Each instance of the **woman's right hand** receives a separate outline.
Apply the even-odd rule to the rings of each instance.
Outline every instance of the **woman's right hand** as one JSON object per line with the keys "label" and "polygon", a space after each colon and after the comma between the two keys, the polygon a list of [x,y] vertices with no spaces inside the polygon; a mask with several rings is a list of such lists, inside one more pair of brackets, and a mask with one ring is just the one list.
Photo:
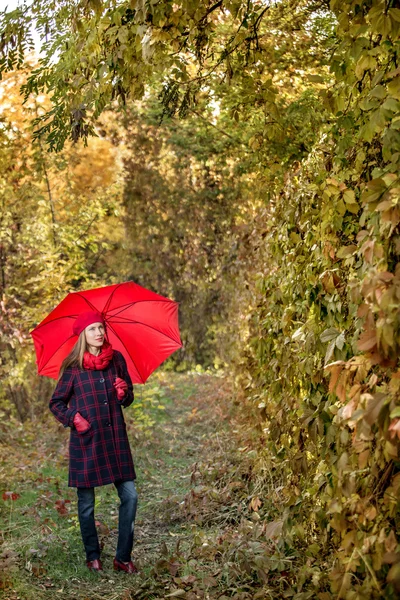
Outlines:
{"label": "woman's right hand", "polygon": [[90,425],[88,421],[78,412],[74,415],[73,422],[76,429],[79,433],[85,433],[90,427]]}

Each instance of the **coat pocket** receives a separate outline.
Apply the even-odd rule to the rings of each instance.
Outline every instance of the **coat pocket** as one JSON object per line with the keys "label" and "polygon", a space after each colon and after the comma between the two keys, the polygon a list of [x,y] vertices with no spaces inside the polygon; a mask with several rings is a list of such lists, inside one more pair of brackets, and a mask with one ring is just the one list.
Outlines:
{"label": "coat pocket", "polygon": [[76,429],[75,430],[78,436],[81,437],[87,436],[88,434],[93,433],[93,428],[91,423],[86,414],[80,411],[79,410],[80,415],[86,420],[88,424],[88,428],[82,432],[81,432]]}
{"label": "coat pocket", "polygon": [[84,431],[85,432],[80,432],[76,431],[77,435],[80,437],[84,437],[89,436],[93,434],[93,429],[91,425],[89,423],[89,428]]}

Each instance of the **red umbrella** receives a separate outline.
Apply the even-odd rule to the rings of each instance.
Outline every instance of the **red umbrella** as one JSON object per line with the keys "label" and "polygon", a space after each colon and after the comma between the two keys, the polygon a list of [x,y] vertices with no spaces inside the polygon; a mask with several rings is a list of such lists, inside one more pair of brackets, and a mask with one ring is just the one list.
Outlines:
{"label": "red umbrella", "polygon": [[178,303],[129,281],[129,282],[79,292],[69,293],[64,299],[31,333],[35,347],[39,375],[43,375],[57,379],[62,361],[68,355],[78,338],[72,331],[74,320],[80,313],[92,310],[102,313],[106,324],[106,335],[113,348],[122,352],[126,360],[133,383],[145,383],[151,373],[167,358],[182,346],[178,325]]}

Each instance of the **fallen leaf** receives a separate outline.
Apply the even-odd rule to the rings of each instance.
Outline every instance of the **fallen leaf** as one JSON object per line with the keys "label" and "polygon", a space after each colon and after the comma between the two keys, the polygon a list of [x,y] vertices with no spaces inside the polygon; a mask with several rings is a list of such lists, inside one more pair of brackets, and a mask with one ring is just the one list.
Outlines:
{"label": "fallen leaf", "polygon": [[8,491],[7,491],[2,494],[2,496],[3,500],[7,500],[9,499],[14,501],[20,498],[20,494],[14,492]]}
{"label": "fallen leaf", "polygon": [[254,511],[258,511],[261,506],[262,506],[262,502],[259,497],[253,497],[249,505],[249,509],[251,509]]}
{"label": "fallen leaf", "polygon": [[57,500],[55,504],[56,509],[57,511],[60,515],[64,515],[68,514],[68,510],[66,506],[66,504],[70,503],[70,500],[66,500],[62,499],[64,500]]}
{"label": "fallen leaf", "polygon": [[282,531],[283,524],[283,520],[278,520],[270,522],[269,522],[265,527],[264,533],[267,538],[276,538],[280,536]]}
{"label": "fallen leaf", "polygon": [[181,598],[186,596],[186,594],[185,590],[179,589],[165,596],[166,598],[171,597],[176,597]]}
{"label": "fallen leaf", "polygon": [[393,530],[392,529],[387,537],[386,536],[385,543],[385,547],[388,553],[391,553],[395,551],[397,547],[397,541],[396,536]]}

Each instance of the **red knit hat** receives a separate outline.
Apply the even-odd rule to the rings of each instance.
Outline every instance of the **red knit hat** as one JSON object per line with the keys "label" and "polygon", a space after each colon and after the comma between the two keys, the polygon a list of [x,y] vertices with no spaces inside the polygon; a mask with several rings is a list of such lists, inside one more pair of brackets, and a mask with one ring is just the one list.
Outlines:
{"label": "red knit hat", "polygon": [[73,326],[73,334],[79,336],[82,331],[88,326],[93,323],[100,322],[105,324],[104,319],[101,313],[96,311],[89,311],[80,314],[76,319]]}

